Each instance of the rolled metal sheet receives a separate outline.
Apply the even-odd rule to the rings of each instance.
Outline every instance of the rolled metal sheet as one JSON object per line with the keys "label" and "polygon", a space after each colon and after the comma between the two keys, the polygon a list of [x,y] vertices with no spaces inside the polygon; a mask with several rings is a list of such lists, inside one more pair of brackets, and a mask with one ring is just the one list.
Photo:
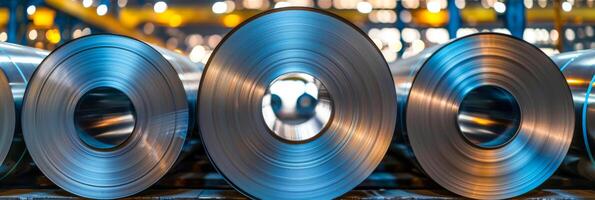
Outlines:
{"label": "rolled metal sheet", "polygon": [[569,148],[574,127],[574,109],[568,86],[562,75],[553,62],[537,48],[525,42],[506,35],[490,33],[483,33],[460,38],[444,45],[430,48],[413,57],[402,60],[391,65],[399,102],[399,119],[396,142],[403,144],[415,156],[416,162],[429,177],[448,190],[465,197],[484,199],[498,199],[514,197],[525,193],[533,189],[549,178],[561,163]]}
{"label": "rolled metal sheet", "polygon": [[595,94],[592,94],[592,90],[595,79],[595,50],[584,50],[559,54],[552,57],[553,61],[559,66],[564,75],[573,95],[576,122],[572,144],[570,151],[565,163],[575,173],[581,175],[590,180],[595,181],[595,102]]}
{"label": "rolled metal sheet", "polygon": [[394,131],[396,120],[396,102],[393,83],[385,60],[369,38],[352,24],[334,15],[318,10],[303,8],[284,8],[265,12],[245,22],[227,35],[213,53],[205,69],[199,92],[198,117],[202,141],[210,159],[215,167],[233,187],[251,198],[266,199],[328,199],[337,197],[352,189],[367,177],[380,162],[388,148]]}
{"label": "rolled metal sheet", "polygon": [[22,134],[20,121],[22,101],[26,86],[33,72],[38,65],[48,53],[42,50],[1,42],[0,45],[0,137],[0,180],[5,178],[17,171],[27,158],[26,149]]}
{"label": "rolled metal sheet", "polygon": [[181,152],[176,162],[176,165],[185,158],[193,154],[199,148],[201,148],[200,137],[198,134],[196,119],[196,114],[195,112],[199,85],[204,67],[204,65],[200,63],[193,63],[187,56],[167,50],[158,46],[152,45],[154,49],[161,53],[164,58],[167,59],[174,68],[183,84],[187,99],[189,108],[188,133]]}
{"label": "rolled metal sheet", "polygon": [[200,78],[200,66],[190,64],[187,59],[162,49],[156,49],[135,39],[114,35],[91,35],[68,42],[51,53],[39,66],[33,75],[24,98],[22,122],[24,136],[28,150],[39,169],[55,184],[72,193],[89,198],[117,198],[132,195],[149,187],[164,175],[177,159],[189,130],[192,125],[189,110],[194,105],[192,94],[196,94],[197,83]]}

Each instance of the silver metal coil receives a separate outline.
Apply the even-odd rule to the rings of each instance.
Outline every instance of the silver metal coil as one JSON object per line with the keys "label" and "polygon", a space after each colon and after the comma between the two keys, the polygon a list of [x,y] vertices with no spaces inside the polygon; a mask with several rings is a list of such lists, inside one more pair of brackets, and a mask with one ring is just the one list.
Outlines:
{"label": "silver metal coil", "polygon": [[591,93],[595,79],[595,50],[587,50],[583,51],[579,51],[559,54],[552,57],[553,61],[559,66],[564,75],[573,95],[576,123],[571,150],[565,161],[566,166],[572,166],[573,170],[570,170],[590,180],[595,181],[595,122],[593,122],[595,115],[595,94]]}
{"label": "silver metal coil", "polygon": [[568,86],[561,73],[552,61],[538,49],[527,43],[509,36],[499,34],[483,33],[460,38],[446,44],[427,49],[414,57],[402,60],[391,65],[399,102],[399,119],[396,142],[406,145],[408,150],[415,156],[416,162],[429,177],[448,190],[466,197],[484,199],[498,199],[514,197],[525,193],[533,189],[549,178],[561,163],[569,148],[574,127],[574,108]]}
{"label": "silver metal coil", "polygon": [[41,50],[12,44],[6,43],[0,43],[0,164],[0,180],[6,178],[18,169],[27,157],[25,144],[23,140],[20,121],[22,101],[26,86],[33,72],[38,65],[49,52]]}
{"label": "silver metal coil", "polygon": [[22,122],[24,138],[31,156],[41,171],[58,186],[72,193],[89,198],[117,198],[132,195],[149,187],[164,175],[177,159],[189,130],[193,126],[190,109],[194,107],[196,91],[200,78],[200,66],[193,64],[186,58],[159,48],[155,48],[134,39],[113,35],[92,35],[71,41],[55,50],[41,63],[33,75],[24,98]]}
{"label": "silver metal coil", "polygon": [[252,18],[229,33],[215,50],[208,63],[199,90],[198,118],[202,141],[213,164],[232,186],[251,198],[266,199],[328,199],[340,196],[353,188],[366,178],[381,161],[389,146],[396,124],[396,102],[393,83],[386,62],[379,51],[365,34],[345,20],[326,12],[305,8],[286,8],[269,11]]}

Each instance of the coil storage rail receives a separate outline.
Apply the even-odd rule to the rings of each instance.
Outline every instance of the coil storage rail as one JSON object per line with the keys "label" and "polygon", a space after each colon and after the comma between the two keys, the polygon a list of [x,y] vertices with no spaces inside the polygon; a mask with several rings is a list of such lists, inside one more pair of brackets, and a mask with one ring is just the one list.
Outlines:
{"label": "coil storage rail", "polygon": [[595,94],[592,95],[593,84],[595,83],[595,50],[585,50],[581,51],[558,54],[552,57],[555,63],[560,67],[572,92],[574,104],[576,123],[572,145],[569,154],[565,160],[563,169],[576,175],[579,175],[595,183],[595,111],[593,103],[595,99]]}
{"label": "coil storage rail", "polygon": [[189,59],[162,49],[157,49],[137,40],[117,35],[92,35],[71,41],[55,50],[40,64],[30,80],[24,100],[22,117],[23,131],[27,147],[38,168],[54,183],[67,191],[87,198],[117,198],[132,195],[144,190],[156,182],[172,167],[178,156],[193,124],[191,110],[194,106],[196,91],[200,77],[201,67],[185,60]]}
{"label": "coil storage rail", "polygon": [[568,86],[563,76],[552,61],[536,47],[507,35],[490,33],[477,34],[457,39],[446,44],[430,48],[413,57],[391,64],[399,104],[398,125],[395,142],[405,145],[405,149],[420,169],[439,185],[455,193],[469,198],[490,199],[511,198],[525,193],[537,187],[554,173],[563,160],[570,146],[574,127],[574,108]]}

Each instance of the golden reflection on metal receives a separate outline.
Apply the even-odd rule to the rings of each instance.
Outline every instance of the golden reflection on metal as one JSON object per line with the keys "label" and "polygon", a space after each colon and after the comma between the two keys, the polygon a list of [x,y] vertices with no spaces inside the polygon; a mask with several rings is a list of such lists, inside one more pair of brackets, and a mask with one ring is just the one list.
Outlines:
{"label": "golden reflection on metal", "polygon": [[483,126],[488,126],[496,124],[498,124],[498,122],[491,120],[487,118],[483,118],[474,116],[464,115],[459,115],[459,120],[469,121],[475,123],[476,123]]}
{"label": "golden reflection on metal", "polygon": [[590,82],[590,80],[579,79],[575,78],[567,78],[567,81],[568,85],[573,86],[582,86],[586,85],[588,86]]}
{"label": "golden reflection on metal", "polygon": [[103,119],[99,120],[92,125],[93,128],[98,128],[111,126],[122,123],[133,122],[134,120],[134,119],[133,115],[128,114],[128,115],[114,117],[110,117],[106,119]]}

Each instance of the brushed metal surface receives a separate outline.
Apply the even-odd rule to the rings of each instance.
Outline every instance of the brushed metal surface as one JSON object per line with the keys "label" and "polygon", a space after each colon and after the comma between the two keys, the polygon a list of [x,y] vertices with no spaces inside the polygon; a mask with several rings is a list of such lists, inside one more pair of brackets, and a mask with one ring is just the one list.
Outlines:
{"label": "brushed metal surface", "polygon": [[[200,65],[192,64],[186,57],[161,49],[157,49],[137,40],[117,35],[92,35],[73,40],[56,49],[42,62],[33,75],[23,105],[23,132],[28,150],[39,169],[54,183],[69,192],[88,198],[119,198],[135,194],[149,187],[163,176],[172,166],[178,157],[193,121],[190,110],[193,106],[201,70]],[[91,132],[80,132],[90,128],[76,121],[84,120],[88,123],[108,127],[119,120],[126,121],[120,111],[107,109],[127,104],[126,100],[133,105],[134,125],[125,124],[126,130],[117,130],[127,135],[125,139],[112,146],[90,145],[81,138],[81,134],[97,140],[105,131],[114,131],[114,128],[103,130],[95,129]],[[97,101],[82,99],[87,94],[104,96]],[[87,112],[76,112],[78,103],[84,104]]]}
{"label": "brushed metal surface", "polygon": [[[483,33],[460,38],[446,44],[430,48],[413,57],[391,64],[391,70],[393,74],[398,97],[399,112],[396,142],[405,145],[406,155],[415,155],[416,162],[423,171],[437,183],[450,191],[469,198],[490,199],[512,198],[530,191],[538,186],[551,176],[561,163],[569,148],[574,127],[574,116],[572,100],[566,81],[554,63],[537,48],[525,42],[506,35],[490,33]],[[520,117],[513,136],[499,142],[494,146],[483,146],[475,144],[463,135],[459,121],[464,110],[463,100],[479,88],[488,86],[498,88],[509,93],[505,99],[515,99]],[[472,112],[474,126],[483,128],[475,128],[473,132],[491,140],[510,133],[509,128],[494,132],[503,119],[513,122],[519,115],[512,109],[503,109],[500,98],[484,95],[479,107],[491,110],[476,110]],[[496,116],[492,112],[497,110],[501,113]],[[514,123],[504,122],[509,125]]]}
{"label": "brushed metal surface", "polygon": [[[199,91],[198,117],[202,140],[210,159],[218,171],[238,190],[249,197],[261,199],[330,199],[346,193],[365,179],[379,164],[387,150],[394,132],[396,117],[396,102],[390,72],[384,59],[379,51],[365,34],[344,20],[326,12],[304,8],[286,8],[269,11],[249,20],[227,35],[213,53],[207,65]],[[306,73],[319,80],[326,88],[332,101],[332,115],[326,126],[317,136],[304,141],[292,142],[280,138],[270,130],[263,118],[262,101],[270,84],[277,78],[287,73]]]}

